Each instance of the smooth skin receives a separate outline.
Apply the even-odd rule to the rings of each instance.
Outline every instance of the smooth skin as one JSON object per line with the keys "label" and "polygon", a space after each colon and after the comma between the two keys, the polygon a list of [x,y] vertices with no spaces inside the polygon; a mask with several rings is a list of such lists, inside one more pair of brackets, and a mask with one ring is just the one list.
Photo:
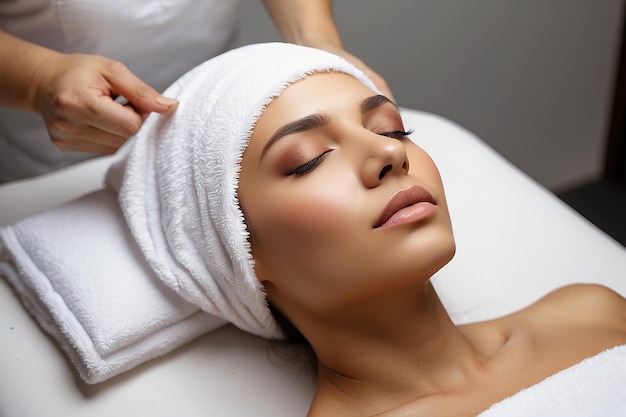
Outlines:
{"label": "smooth skin", "polygon": [[[454,256],[455,245],[443,188],[436,166],[427,154],[402,134],[405,128],[397,108],[389,100],[369,98],[376,94],[351,77],[341,73],[320,73],[294,83],[269,105],[256,125],[243,159],[238,197],[246,218],[257,275],[273,304],[287,316],[311,344],[318,360],[317,389],[308,416],[474,416],[495,402],[606,349],[626,343],[626,300],[615,292],[597,285],[573,285],[553,292],[526,309],[495,320],[455,327],[428,279]],[[399,191],[414,186],[425,188],[436,199],[436,210],[383,229],[375,226],[387,203]]]}
{"label": "smooth skin", "polygon": [[[104,154],[114,153],[127,139],[138,131],[146,117],[152,112],[167,114],[175,111],[178,105],[175,100],[163,96],[132,73],[123,63],[100,56],[85,54],[65,54],[25,41],[0,30],[0,106],[40,113],[44,120],[51,140],[59,149]],[[285,41],[327,50],[344,57],[367,73],[385,93],[391,94],[383,78],[357,58],[345,51],[333,18],[331,0],[265,0],[264,3]],[[127,101],[114,101],[119,96],[123,96]]]}

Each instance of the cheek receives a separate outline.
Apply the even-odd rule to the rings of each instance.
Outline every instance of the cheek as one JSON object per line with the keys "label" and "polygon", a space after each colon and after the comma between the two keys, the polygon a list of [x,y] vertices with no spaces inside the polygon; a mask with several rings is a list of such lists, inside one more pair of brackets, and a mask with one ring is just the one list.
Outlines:
{"label": "cheek", "polygon": [[355,200],[358,196],[349,179],[331,180],[319,175],[319,178],[302,178],[297,185],[288,182],[279,187],[273,188],[264,195],[261,204],[249,208],[248,219],[257,251],[255,255],[262,256],[265,262],[284,268],[288,267],[302,270],[303,265],[313,268],[322,259],[326,258],[338,248],[346,245],[345,240],[357,233],[364,216],[355,210]]}
{"label": "cheek", "polygon": [[275,234],[277,233],[285,239],[287,245],[327,241],[333,239],[336,234],[348,229],[355,217],[353,201],[350,193],[339,191],[342,187],[336,183],[331,183],[323,188],[316,187],[302,192],[294,193],[287,191],[278,193],[274,200],[276,208],[266,217],[263,222],[268,229]]}
{"label": "cheek", "polygon": [[323,298],[317,295],[320,288],[320,279],[328,269],[330,255],[340,250],[346,244],[340,240],[342,235],[339,229],[342,225],[341,217],[347,217],[347,200],[337,200],[329,189],[301,195],[295,195],[285,192],[268,195],[263,206],[250,211],[248,222],[251,234],[252,253],[257,265],[263,269],[258,278],[273,282],[272,287],[281,293],[282,297],[276,299],[276,293],[265,288],[272,302],[280,304],[279,300],[285,297],[290,300],[297,300],[301,304],[312,306],[320,303]]}

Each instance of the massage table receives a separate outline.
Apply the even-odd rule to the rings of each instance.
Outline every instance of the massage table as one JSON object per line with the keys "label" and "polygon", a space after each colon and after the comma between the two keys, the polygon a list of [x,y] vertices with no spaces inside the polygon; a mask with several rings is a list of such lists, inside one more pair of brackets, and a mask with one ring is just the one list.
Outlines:
{"label": "massage table", "polygon": [[[415,129],[412,139],[430,153],[440,169],[446,190],[457,244],[457,254],[451,262],[434,276],[433,282],[455,322],[460,323],[493,318],[522,308],[553,289],[574,282],[602,283],[626,296],[626,249],[511,164],[469,131],[442,117],[409,109],[402,109],[406,127]],[[220,416],[289,417],[305,415],[314,389],[313,379],[301,364],[287,362],[264,340],[227,325],[202,336],[167,354],[99,384],[89,385],[80,380],[66,356],[25,310],[13,289],[4,279],[0,279],[0,417],[92,416]],[[0,226],[10,224],[103,187],[103,177],[114,156],[100,158],[49,174],[0,186]]]}

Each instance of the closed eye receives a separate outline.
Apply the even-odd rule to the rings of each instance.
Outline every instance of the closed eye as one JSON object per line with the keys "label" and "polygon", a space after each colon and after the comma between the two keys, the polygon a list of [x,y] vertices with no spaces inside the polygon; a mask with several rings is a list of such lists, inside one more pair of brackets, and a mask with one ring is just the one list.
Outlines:
{"label": "closed eye", "polygon": [[327,150],[320,155],[316,157],[304,164],[300,166],[288,173],[289,176],[295,175],[296,176],[300,176],[308,173],[315,169],[325,158],[332,150]]}
{"label": "closed eye", "polygon": [[380,133],[381,136],[384,136],[396,139],[403,139],[405,138],[414,132],[413,128],[408,130],[408,131],[403,130],[399,130],[388,132]]}

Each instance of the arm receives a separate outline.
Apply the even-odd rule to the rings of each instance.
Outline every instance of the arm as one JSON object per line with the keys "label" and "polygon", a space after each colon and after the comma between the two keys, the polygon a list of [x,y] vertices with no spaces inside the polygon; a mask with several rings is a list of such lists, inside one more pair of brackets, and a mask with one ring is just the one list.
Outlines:
{"label": "arm", "polygon": [[35,89],[32,81],[35,77],[38,68],[42,68],[54,52],[45,48],[34,45],[12,36],[0,29],[0,60],[3,64],[0,67],[0,106],[9,107],[30,111],[35,111],[34,102]]}
{"label": "arm", "polygon": [[[176,102],[162,96],[131,73],[123,64],[99,56],[78,54],[63,54],[20,39],[0,30],[0,100],[0,106],[41,113],[52,141],[61,149],[101,153],[113,153],[130,136],[138,130],[148,113],[153,111],[165,113],[176,110]],[[126,97],[132,106],[123,106],[113,100],[118,94]]]}
{"label": "arm", "polygon": [[332,12],[332,2],[328,0],[263,0],[266,8],[283,38],[288,42],[323,49],[341,56],[363,71],[385,95],[393,99],[393,96],[385,80],[378,74],[356,57],[344,50],[340,35],[335,23]]}

